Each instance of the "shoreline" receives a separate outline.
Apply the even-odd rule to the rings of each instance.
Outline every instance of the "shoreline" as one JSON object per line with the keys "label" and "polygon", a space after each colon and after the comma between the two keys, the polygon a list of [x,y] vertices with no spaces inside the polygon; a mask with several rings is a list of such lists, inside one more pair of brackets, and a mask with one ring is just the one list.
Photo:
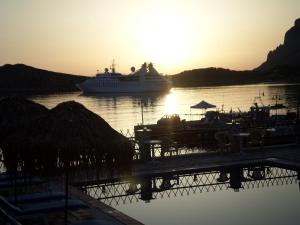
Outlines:
{"label": "shoreline", "polygon": [[[100,95],[111,96],[126,95],[130,96],[133,95],[142,94],[140,93],[92,93],[84,94],[82,91],[78,90],[52,90],[46,89],[42,90],[32,89],[26,89],[22,90],[18,89],[10,89],[8,90],[0,89],[0,98],[1,96],[14,95],[45,95],[66,94],[70,94],[75,93],[87,95]],[[254,85],[265,86],[296,86],[300,85],[300,81],[299,83],[287,82],[254,82],[252,83],[250,82],[248,83],[225,84],[212,85],[190,86],[174,86],[171,88],[178,88],[182,89],[189,88],[216,88],[223,87],[248,86]],[[146,94],[152,95],[150,94],[155,94],[154,92],[150,92],[148,93],[141,93],[147,95]]]}

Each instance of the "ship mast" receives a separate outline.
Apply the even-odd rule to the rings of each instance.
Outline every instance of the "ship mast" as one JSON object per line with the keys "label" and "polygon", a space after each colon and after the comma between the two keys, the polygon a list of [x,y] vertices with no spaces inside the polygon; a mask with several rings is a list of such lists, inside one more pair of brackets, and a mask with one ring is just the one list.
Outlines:
{"label": "ship mast", "polygon": [[115,60],[113,58],[112,64],[110,70],[111,68],[112,73],[115,73],[115,69],[116,63],[115,65]]}

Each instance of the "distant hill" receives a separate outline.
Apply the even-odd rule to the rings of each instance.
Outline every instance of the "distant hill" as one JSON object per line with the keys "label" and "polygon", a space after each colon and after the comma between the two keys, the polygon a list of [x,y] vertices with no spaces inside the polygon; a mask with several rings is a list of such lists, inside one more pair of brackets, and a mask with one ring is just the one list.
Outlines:
{"label": "distant hill", "polygon": [[238,85],[243,84],[270,83],[300,83],[300,67],[294,66],[276,66],[271,69],[264,71],[259,70],[239,71],[232,70],[221,68],[204,68],[185,71],[175,75],[169,76],[173,83],[173,87],[186,87],[209,86]]}
{"label": "distant hill", "polygon": [[58,92],[79,91],[75,85],[77,83],[83,82],[87,77],[54,72],[49,71],[36,68],[22,64],[17,64],[13,65],[7,64],[0,67],[0,92],[20,92],[24,91],[28,92]]}
{"label": "distant hill", "polygon": [[287,68],[288,67],[292,67],[294,70],[296,66],[300,68],[300,18],[295,21],[294,26],[287,31],[284,38],[284,43],[280,45],[274,50],[273,50],[268,53],[267,60],[257,68],[255,69],[262,71],[266,71],[271,70],[275,68],[283,67]]}
{"label": "distant hill", "polygon": [[233,85],[238,84],[250,84],[255,83],[264,82],[263,78],[259,72],[253,71],[237,71],[221,68],[211,68],[207,68],[197,69],[185,71],[175,75],[169,76],[172,80],[174,86],[181,87],[205,86]]}
{"label": "distant hill", "polygon": [[236,84],[250,84],[266,82],[281,82],[300,83],[300,18],[295,21],[294,26],[286,32],[283,44],[278,46],[275,50],[269,52],[266,62],[262,63],[258,68],[250,71],[237,71],[221,68],[204,68],[185,71],[169,77],[173,80],[173,85],[178,87],[199,86],[235,85]]}
{"label": "distant hill", "polygon": [[261,72],[264,80],[268,82],[281,83],[300,83],[300,68],[299,66],[283,65],[278,65],[267,71]]}

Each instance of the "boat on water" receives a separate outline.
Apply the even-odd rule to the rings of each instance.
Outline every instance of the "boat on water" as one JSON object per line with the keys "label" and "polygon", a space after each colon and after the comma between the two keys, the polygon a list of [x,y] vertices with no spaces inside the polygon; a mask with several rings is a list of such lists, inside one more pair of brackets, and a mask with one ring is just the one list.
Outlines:
{"label": "boat on water", "polygon": [[122,75],[121,73],[117,73],[115,69],[114,62],[111,68],[111,73],[107,67],[104,73],[97,73],[95,77],[88,79],[82,83],[77,85],[78,88],[85,93],[127,93],[150,92],[160,92],[169,91],[171,88],[171,82],[164,76],[158,73],[158,72],[154,67],[152,63],[144,63],[139,70],[135,71],[135,67],[131,67],[131,73],[128,75]]}
{"label": "boat on water", "polygon": [[[226,144],[231,145],[232,149],[244,147],[249,149],[276,146],[276,147],[299,144],[300,139],[299,126],[300,122],[299,109],[297,112],[291,111],[285,105],[276,103],[275,105],[265,105],[255,101],[248,111],[231,112],[219,111],[207,111],[202,119],[196,120],[182,120],[179,115],[175,114],[171,115],[166,115],[158,120],[156,124],[139,124],[134,127],[135,137],[138,141],[146,138],[151,139],[161,139],[165,137],[175,141],[178,147],[199,147],[207,149],[214,149],[219,145]],[[242,143],[240,146],[238,138]],[[206,108],[209,104],[204,104]]]}

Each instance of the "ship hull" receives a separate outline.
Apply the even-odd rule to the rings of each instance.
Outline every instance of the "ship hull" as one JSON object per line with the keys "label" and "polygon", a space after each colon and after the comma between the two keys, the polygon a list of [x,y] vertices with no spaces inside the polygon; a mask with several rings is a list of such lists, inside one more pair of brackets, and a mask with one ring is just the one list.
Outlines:
{"label": "ship hull", "polygon": [[151,92],[163,92],[171,90],[171,82],[165,77],[159,74],[154,68],[152,62],[148,66],[145,62],[141,68],[137,71],[129,75],[125,76],[119,73],[116,73],[113,66],[112,73],[108,73],[108,69],[105,70],[105,73],[101,74],[96,74],[96,76],[87,80],[82,83],[76,86],[85,93],[128,93]]}
{"label": "ship hull", "polygon": [[94,82],[89,82],[85,82],[76,86],[83,92],[86,93],[129,93],[150,92],[163,92],[168,91],[170,90],[172,86],[170,82],[166,82],[163,84],[159,84],[155,82],[141,83],[143,82],[121,82],[119,81],[107,83],[101,83],[101,81],[97,82],[93,81]]}

